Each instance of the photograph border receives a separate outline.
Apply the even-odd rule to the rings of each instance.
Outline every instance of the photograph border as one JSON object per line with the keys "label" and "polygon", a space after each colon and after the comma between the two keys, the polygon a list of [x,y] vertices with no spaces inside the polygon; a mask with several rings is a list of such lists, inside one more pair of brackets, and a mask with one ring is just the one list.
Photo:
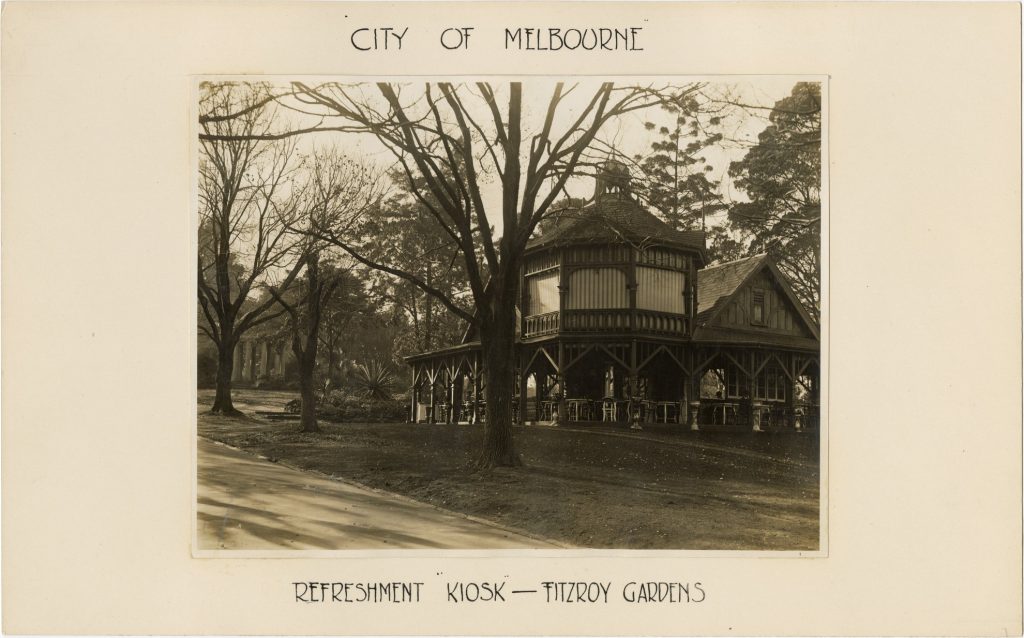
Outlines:
{"label": "photograph border", "polygon": [[[585,548],[554,549],[532,548],[502,549],[281,549],[201,549],[198,538],[198,415],[196,409],[198,401],[196,358],[199,340],[194,323],[189,326],[192,382],[192,411],[190,435],[192,488],[190,545],[191,557],[199,559],[224,558],[263,558],[286,559],[325,558],[478,558],[499,557],[562,558],[659,557],[686,558],[825,558],[829,557],[828,530],[830,496],[828,476],[830,452],[828,432],[831,424],[830,397],[830,227],[829,150],[830,128],[830,75],[781,73],[773,74],[438,74],[401,75],[389,74],[227,74],[205,73],[191,76],[189,115],[190,126],[189,147],[191,190],[191,281],[196,282],[199,219],[198,206],[199,141],[198,102],[201,83],[213,81],[260,81],[279,83],[298,80],[317,81],[350,81],[357,83],[377,81],[414,82],[450,80],[457,77],[460,81],[498,79],[505,81],[554,80],[580,78],[638,82],[671,79],[728,81],[724,78],[748,79],[769,78],[820,83],[822,91],[821,132],[821,227],[820,232],[821,264],[820,287],[821,311],[819,325],[821,338],[819,353],[821,422],[819,426],[819,546],[817,550],[764,550]],[[190,315],[194,322],[198,314],[198,300],[193,294]],[[472,519],[470,515],[423,503],[437,510]],[[357,485],[343,478],[329,477],[342,484]]]}

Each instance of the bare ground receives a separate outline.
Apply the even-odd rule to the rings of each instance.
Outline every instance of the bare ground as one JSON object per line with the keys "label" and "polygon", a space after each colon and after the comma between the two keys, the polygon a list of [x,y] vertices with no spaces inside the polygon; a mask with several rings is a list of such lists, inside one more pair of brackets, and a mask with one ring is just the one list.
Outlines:
{"label": "bare ground", "polygon": [[292,469],[205,439],[200,439],[198,453],[197,547],[202,550],[359,549],[464,549],[468,547],[483,549],[557,547],[549,542],[443,510],[413,500]]}
{"label": "bare ground", "polygon": [[[295,422],[272,422],[252,417],[239,419],[205,415],[212,398],[208,393],[200,392],[199,435],[297,467],[321,472],[581,547],[610,548],[768,550],[817,550],[819,534],[819,472],[817,439],[815,435],[690,432],[664,427],[649,427],[637,434],[626,429],[588,428],[516,427],[514,436],[525,467],[479,471],[472,468],[482,442],[482,427],[438,424],[321,424],[324,432],[314,435],[299,433]],[[246,412],[280,408],[294,393],[236,391],[236,406]]]}

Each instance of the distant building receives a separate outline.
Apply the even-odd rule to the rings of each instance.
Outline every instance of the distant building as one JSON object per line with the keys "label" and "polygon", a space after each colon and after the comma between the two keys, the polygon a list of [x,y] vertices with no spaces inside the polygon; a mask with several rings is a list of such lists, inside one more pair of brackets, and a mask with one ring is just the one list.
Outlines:
{"label": "distant building", "polygon": [[[703,231],[677,231],[642,207],[630,192],[628,173],[619,162],[609,161],[598,176],[593,202],[579,211],[567,211],[544,226],[528,245],[521,277],[517,347],[516,420],[531,422],[563,422],[678,423],[691,428],[806,429],[818,427],[820,341],[818,326],[797,299],[785,277],[764,254],[706,268],[705,237]],[[460,345],[406,358],[413,371],[410,419],[419,422],[480,422],[486,401],[479,340],[469,331]]]}
{"label": "distant building", "polygon": [[239,342],[235,349],[232,381],[240,385],[262,386],[274,382],[285,381],[287,367],[294,365],[295,357],[290,347],[282,337],[263,336],[258,334],[246,334]]}
{"label": "distant building", "polygon": [[[233,356],[232,383],[237,387],[281,387],[288,381],[298,381],[294,372],[295,358],[290,347],[282,337],[271,334],[264,334],[257,330],[252,330],[243,335],[234,349]],[[199,387],[215,387],[217,356],[216,344],[201,331],[198,335],[199,365],[198,376]]]}

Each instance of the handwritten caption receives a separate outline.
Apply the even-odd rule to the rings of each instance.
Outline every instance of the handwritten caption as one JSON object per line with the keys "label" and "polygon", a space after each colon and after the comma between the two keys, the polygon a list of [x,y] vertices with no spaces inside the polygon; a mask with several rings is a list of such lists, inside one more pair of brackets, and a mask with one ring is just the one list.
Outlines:
{"label": "handwritten caption", "polygon": [[[506,50],[533,51],[644,51],[641,43],[643,26],[603,27],[560,27],[520,27],[504,28],[501,34],[487,34],[488,38],[498,38]],[[353,49],[363,52],[380,51],[401,51],[433,41],[435,45],[446,51],[470,50],[472,42],[479,40],[475,37],[476,27],[468,26],[455,26],[445,27],[433,33],[411,31],[410,26],[362,26],[351,31],[349,40]]]}
{"label": "handwritten caption", "polygon": [[376,603],[411,604],[440,599],[449,604],[506,603],[515,599],[529,599],[549,604],[610,604],[615,602],[650,604],[698,604],[704,602],[707,595],[701,582],[631,581],[617,583],[613,581],[543,581],[515,586],[505,579],[485,581],[448,581],[429,586],[420,581],[377,582],[305,581],[292,583],[295,603]]}

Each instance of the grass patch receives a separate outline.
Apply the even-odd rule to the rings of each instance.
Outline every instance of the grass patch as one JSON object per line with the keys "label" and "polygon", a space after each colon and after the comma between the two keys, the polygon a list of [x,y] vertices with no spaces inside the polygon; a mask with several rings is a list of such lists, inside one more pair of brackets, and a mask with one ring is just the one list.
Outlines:
{"label": "grass patch", "polygon": [[[479,471],[473,466],[482,444],[482,427],[461,425],[321,423],[322,434],[298,433],[296,423],[204,415],[204,395],[200,393],[199,434],[291,465],[355,481],[463,513],[477,516],[582,547],[678,549],[810,550],[818,549],[819,475],[816,437],[803,435],[692,433],[652,427],[637,435],[609,428],[582,432],[542,427],[516,427],[514,437],[525,467]],[[279,397],[257,392],[241,392],[235,397],[239,408],[247,412],[285,401],[294,394]]]}

